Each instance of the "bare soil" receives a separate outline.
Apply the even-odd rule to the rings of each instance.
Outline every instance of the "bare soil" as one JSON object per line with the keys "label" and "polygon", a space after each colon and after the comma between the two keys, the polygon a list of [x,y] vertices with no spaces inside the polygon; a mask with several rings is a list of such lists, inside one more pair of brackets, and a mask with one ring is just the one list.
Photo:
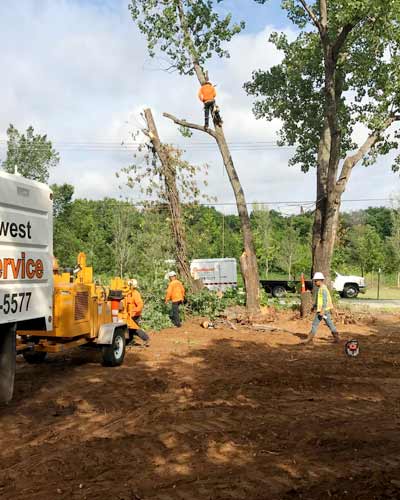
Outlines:
{"label": "bare soil", "polygon": [[131,348],[121,368],[104,368],[99,363],[99,353],[79,349],[66,356],[51,357],[44,365],[32,366],[18,359],[15,400],[7,407],[0,409],[0,498],[14,500],[94,499],[117,500],[188,500],[269,499],[276,500],[309,499],[392,500],[400,498],[400,325],[398,316],[382,316],[365,324],[341,325],[342,339],[358,338],[361,344],[361,355],[353,360],[344,354],[344,342],[334,346],[326,329],[322,326],[315,347],[298,346],[309,327],[309,322],[280,316],[274,324],[287,331],[270,333],[252,331],[246,328],[207,330],[199,327],[201,320],[191,321],[181,329],[167,330],[152,336],[152,345],[150,349]]}

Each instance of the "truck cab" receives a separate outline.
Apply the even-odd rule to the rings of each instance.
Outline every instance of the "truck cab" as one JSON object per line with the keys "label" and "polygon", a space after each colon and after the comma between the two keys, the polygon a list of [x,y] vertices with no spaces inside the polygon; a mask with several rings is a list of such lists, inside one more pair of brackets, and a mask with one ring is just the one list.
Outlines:
{"label": "truck cab", "polygon": [[356,276],[352,275],[346,276],[336,273],[336,277],[332,285],[334,290],[338,292],[342,298],[355,298],[361,293],[366,293],[366,285],[364,277]]}

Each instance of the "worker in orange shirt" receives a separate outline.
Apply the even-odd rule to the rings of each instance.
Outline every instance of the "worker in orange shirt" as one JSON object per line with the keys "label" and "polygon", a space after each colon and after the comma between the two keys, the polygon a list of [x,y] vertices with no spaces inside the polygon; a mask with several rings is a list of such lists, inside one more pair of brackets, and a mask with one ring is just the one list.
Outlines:
{"label": "worker in orange shirt", "polygon": [[207,80],[201,87],[198,94],[199,99],[203,102],[204,106],[205,122],[205,128],[209,128],[209,116],[211,111],[212,116],[216,119],[217,123],[222,124],[222,121],[219,112],[218,108],[215,102],[216,95],[216,90],[214,86]]}
{"label": "worker in orange shirt", "polygon": [[134,336],[138,336],[144,343],[144,347],[149,347],[149,337],[147,333],[140,328],[141,317],[144,305],[143,300],[140,293],[137,288],[138,288],[138,283],[136,279],[132,279],[128,281],[129,291],[126,296],[126,305],[129,318],[128,323],[130,339],[132,341]]}
{"label": "worker in orange shirt", "polygon": [[166,304],[171,301],[172,302],[171,319],[173,323],[176,327],[181,327],[181,323],[179,309],[185,298],[185,289],[183,285],[177,278],[177,274],[173,271],[168,274],[169,280],[169,284],[166,295],[165,300]]}

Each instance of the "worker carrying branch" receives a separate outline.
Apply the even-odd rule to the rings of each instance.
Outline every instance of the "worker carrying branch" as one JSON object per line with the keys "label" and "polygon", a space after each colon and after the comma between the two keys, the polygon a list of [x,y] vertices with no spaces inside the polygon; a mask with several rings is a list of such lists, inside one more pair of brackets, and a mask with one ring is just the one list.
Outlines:
{"label": "worker carrying branch", "polygon": [[139,337],[144,343],[144,347],[149,347],[149,337],[147,333],[140,328],[141,317],[144,305],[142,297],[137,288],[138,287],[138,283],[136,279],[132,279],[128,281],[129,291],[126,296],[126,305],[129,317],[131,318],[131,322],[128,322],[130,339],[132,342],[134,337],[135,336]]}
{"label": "worker carrying branch", "polygon": [[316,334],[319,325],[323,320],[330,330],[335,343],[339,343],[339,335],[331,317],[331,312],[333,309],[333,305],[330,293],[328,288],[325,284],[325,276],[320,272],[316,272],[313,278],[314,284],[316,288],[315,301],[313,308],[316,311],[316,315],[313,322],[311,331],[304,343],[308,344],[312,343]]}
{"label": "worker carrying branch", "polygon": [[222,125],[222,120],[220,115],[218,106],[217,106],[215,101],[216,95],[216,90],[214,86],[207,80],[201,87],[198,94],[199,99],[203,102],[204,106],[205,123],[204,127],[209,129],[209,119],[210,111],[214,120],[217,125]]}

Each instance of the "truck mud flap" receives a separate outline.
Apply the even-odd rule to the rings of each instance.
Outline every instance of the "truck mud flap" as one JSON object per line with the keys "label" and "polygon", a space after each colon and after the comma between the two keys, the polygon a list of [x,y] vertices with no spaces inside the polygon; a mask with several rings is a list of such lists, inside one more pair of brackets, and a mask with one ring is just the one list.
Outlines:
{"label": "truck mud flap", "polygon": [[2,324],[0,327],[0,404],[5,404],[11,401],[13,394],[16,365],[16,324]]}

